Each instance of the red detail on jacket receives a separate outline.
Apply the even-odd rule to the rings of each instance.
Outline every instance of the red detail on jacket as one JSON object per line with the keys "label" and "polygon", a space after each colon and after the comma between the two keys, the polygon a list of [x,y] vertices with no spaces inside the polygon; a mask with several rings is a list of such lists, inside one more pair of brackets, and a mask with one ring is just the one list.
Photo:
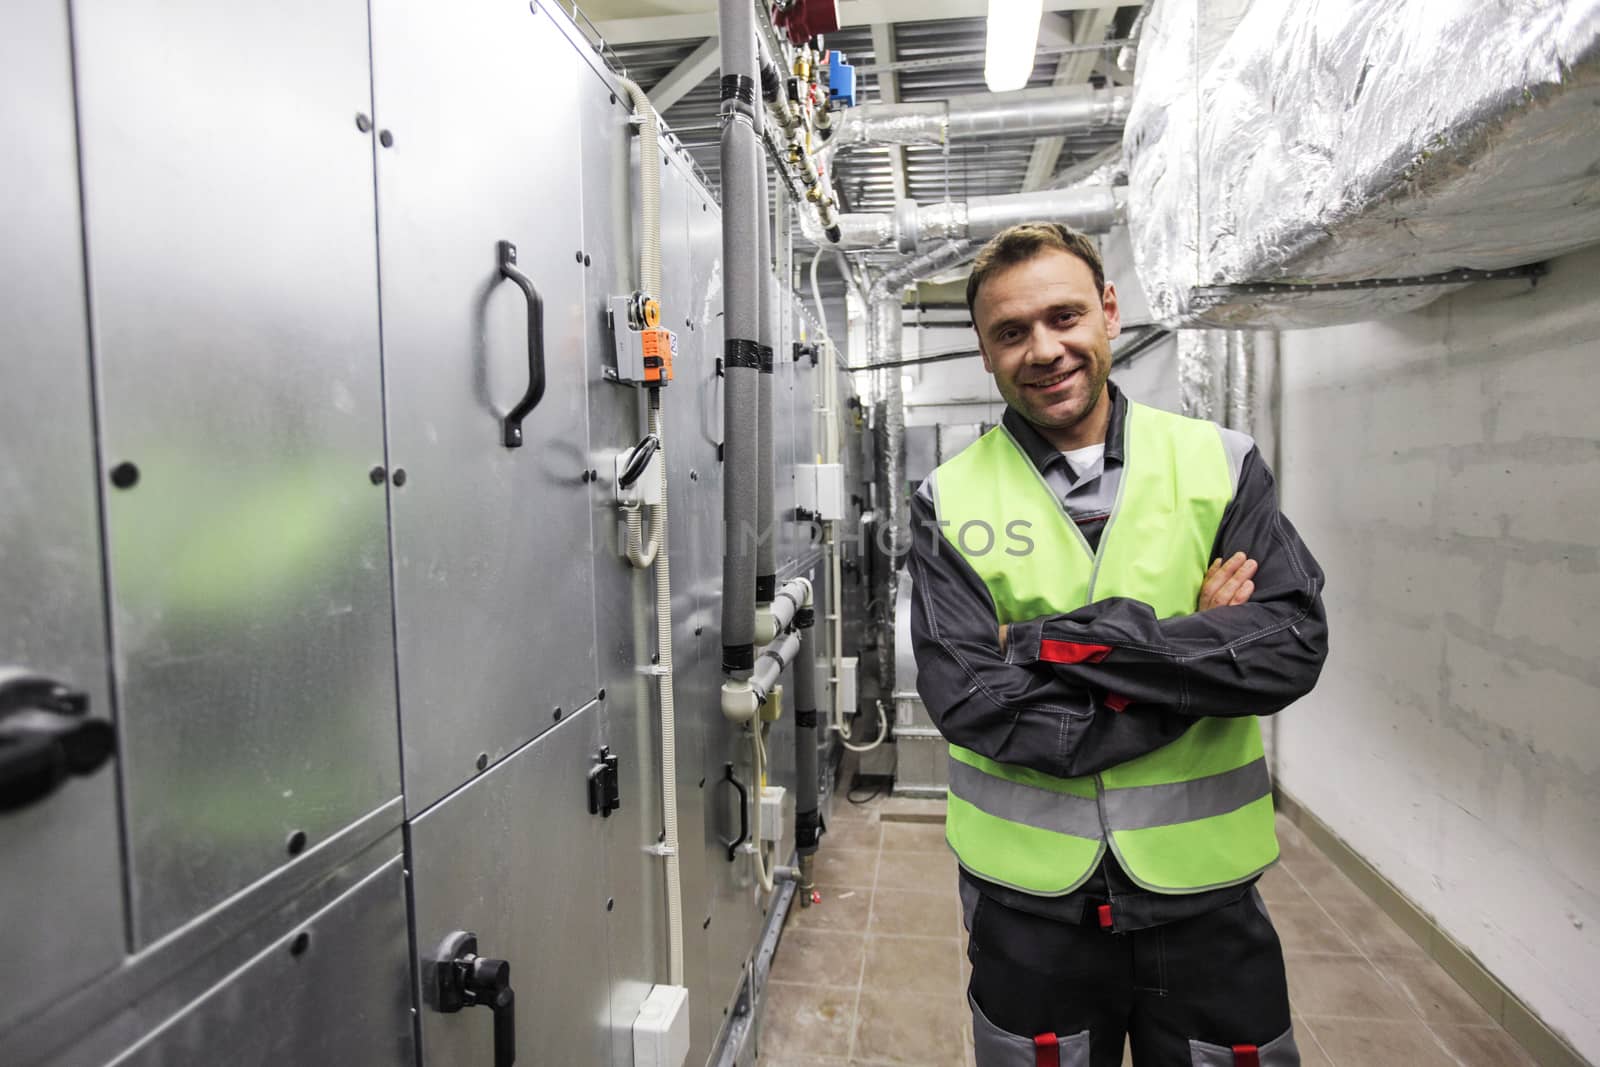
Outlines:
{"label": "red detail on jacket", "polygon": [[1043,661],[1064,664],[1089,663],[1098,663],[1105,659],[1114,649],[1110,646],[1086,644],[1050,639],[1041,639],[1039,658]]}
{"label": "red detail on jacket", "polygon": [[1114,693],[1107,693],[1104,700],[1105,706],[1114,712],[1120,713],[1124,711],[1132,702],[1130,698]]}
{"label": "red detail on jacket", "polygon": [[1034,1038],[1035,1050],[1035,1067],[1060,1067],[1059,1040],[1054,1033],[1039,1034]]}
{"label": "red detail on jacket", "polygon": [[1254,1045],[1234,1045],[1233,1050],[1235,1067],[1260,1067],[1259,1049]]}
{"label": "red detail on jacket", "polygon": [[1098,919],[1100,927],[1104,929],[1111,929],[1113,925],[1112,905],[1108,904],[1098,906]]}

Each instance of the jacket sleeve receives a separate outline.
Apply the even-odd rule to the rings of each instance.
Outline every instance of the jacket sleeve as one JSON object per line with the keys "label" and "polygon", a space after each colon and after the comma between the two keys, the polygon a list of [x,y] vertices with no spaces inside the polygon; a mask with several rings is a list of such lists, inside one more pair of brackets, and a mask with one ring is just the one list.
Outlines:
{"label": "jacket sleeve", "polygon": [[1050,663],[1058,676],[1104,694],[1115,706],[1156,705],[1190,717],[1274,714],[1313,689],[1327,654],[1328,630],[1322,601],[1323,573],[1290,522],[1280,513],[1274,479],[1258,450],[1251,446],[1241,469],[1238,488],[1221,521],[1211,558],[1225,558],[1240,550],[1258,562],[1254,594],[1248,603],[1158,621],[1149,605],[1129,598],[1108,598],[1068,614],[1020,623],[1008,628],[1008,649],[1019,663]]}
{"label": "jacket sleeve", "polygon": [[918,671],[916,687],[936,726],[949,741],[1000,762],[1024,766],[1061,778],[1091,774],[1153,751],[1180,736],[1193,721],[1168,709],[1154,707],[1121,714],[1109,710],[1084,681],[1061,675],[1049,663],[1019,663],[999,649],[997,616],[987,587],[939,530],[926,485],[912,500],[912,638]]}

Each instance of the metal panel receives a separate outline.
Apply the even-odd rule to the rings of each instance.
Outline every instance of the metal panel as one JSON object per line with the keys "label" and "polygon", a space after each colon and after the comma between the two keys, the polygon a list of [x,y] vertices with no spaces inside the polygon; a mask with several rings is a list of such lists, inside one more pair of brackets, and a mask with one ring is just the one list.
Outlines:
{"label": "metal panel", "polygon": [[366,6],[361,0],[248,7],[138,0],[88,0],[75,6],[87,227],[105,460],[136,485],[108,492],[107,508],[135,945],[150,943],[288,861],[298,845],[322,840],[399,793],[384,492],[368,478],[383,457],[370,139],[353,120],[369,107]]}
{"label": "metal panel", "polygon": [[110,1063],[109,1067],[172,1067],[204,1063],[243,1067],[277,1067],[284,1064],[410,1064],[415,1058],[402,857],[396,856],[298,928],[290,930],[235,973]]}
{"label": "metal panel", "polygon": [[[91,715],[110,717],[104,614],[80,223],[69,29],[65,4],[31,0],[0,11],[0,143],[7,145],[0,172],[0,321],[0,604],[0,665],[22,666],[86,691]],[[75,779],[43,802],[0,817],[0,915],[7,916],[7,965],[0,973],[0,1033],[13,1021],[115,965],[121,957],[124,936],[114,768],[107,766],[89,780]]]}
{"label": "metal panel", "polygon": [[[591,703],[410,824],[410,850],[417,951],[424,960],[454,930],[475,932],[482,955],[508,960],[515,997],[518,1062],[579,1065],[606,1063],[611,1045],[604,938],[607,893],[603,882],[602,852],[594,846],[600,817],[588,813],[586,775],[600,741],[600,706]],[[420,1011],[424,1067],[493,1063],[490,1012],[477,1008],[446,1015],[425,1007]]]}
{"label": "metal panel", "polygon": [[[444,5],[423,0],[397,0],[374,9],[374,81],[381,127],[392,134],[392,147],[377,152],[390,456],[408,479],[393,495],[396,618],[408,812],[416,813],[552,724],[557,706],[571,712],[597,691],[584,375],[584,277],[579,170],[578,60],[568,41],[540,8],[486,0]],[[524,423],[523,447],[503,446],[501,420],[529,386],[529,319],[521,291],[498,273],[497,242],[517,245],[520,264],[543,298],[546,393]]]}
{"label": "metal panel", "polygon": [[[662,830],[660,766],[654,679],[642,672],[655,649],[654,575],[637,571],[619,554],[623,539],[610,474],[591,485],[596,558],[596,642],[600,683],[605,691],[603,740],[620,759],[622,808],[602,824],[609,892],[617,904],[607,915],[607,942],[610,953],[613,1062],[624,1066],[632,1061],[631,1024],[657,976],[667,977],[664,860],[645,852]],[[593,260],[584,280],[591,468],[611,472],[613,456],[643,436],[643,391],[604,379],[613,339],[606,318],[608,295],[629,292],[638,284],[629,202],[638,185],[630,158],[630,108],[598,76],[581,72],[583,199],[585,245]],[[686,673],[696,669],[694,649],[676,644],[676,670]],[[669,387],[662,396],[668,405],[693,401],[692,393]],[[680,728],[679,759],[699,767],[686,742],[688,731]],[[687,605],[688,574],[677,574],[678,599]],[[676,497],[687,482],[670,488]],[[668,318],[666,324],[677,329],[681,322]],[[669,458],[675,443],[668,437]]]}
{"label": "metal panel", "polygon": [[721,766],[707,758],[704,739],[717,713],[717,687],[720,683],[720,618],[722,475],[716,444],[721,440],[722,396],[714,362],[722,349],[720,269],[720,214],[686,178],[683,157],[664,154],[662,186],[664,316],[668,322],[689,322],[680,338],[680,355],[667,409],[669,478],[672,489],[669,542],[673,549],[675,692],[678,715],[678,771],[680,870],[683,885],[686,973],[691,989],[691,1064],[704,1064],[721,1023],[720,1009],[714,1003],[709,946],[717,933],[706,926],[713,913],[709,858],[716,848],[705,832],[706,817],[720,793]]}

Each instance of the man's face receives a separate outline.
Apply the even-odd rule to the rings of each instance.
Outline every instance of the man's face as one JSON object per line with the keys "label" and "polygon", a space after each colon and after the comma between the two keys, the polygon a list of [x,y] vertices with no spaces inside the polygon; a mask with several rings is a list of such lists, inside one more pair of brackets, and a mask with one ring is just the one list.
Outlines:
{"label": "man's face", "polygon": [[974,304],[974,320],[983,361],[1006,402],[1040,430],[1068,430],[1094,411],[1103,395],[1111,364],[1110,340],[1121,332],[1114,286],[1107,285],[1104,294],[1097,293],[1091,268],[1077,257],[1059,249],[1046,249],[1029,260],[1006,267],[983,281]]}

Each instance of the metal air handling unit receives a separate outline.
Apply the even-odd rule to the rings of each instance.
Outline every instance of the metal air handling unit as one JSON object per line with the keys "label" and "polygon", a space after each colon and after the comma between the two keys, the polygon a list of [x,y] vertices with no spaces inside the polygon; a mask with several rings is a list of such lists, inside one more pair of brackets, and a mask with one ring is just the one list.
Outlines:
{"label": "metal air handling unit", "polygon": [[[771,929],[795,893],[783,876],[763,891],[756,858],[784,872],[817,836],[816,745],[796,725],[831,715],[834,628],[807,626],[812,605],[833,602],[823,548],[795,516],[793,469],[821,452],[819,397],[851,388],[804,359],[776,358],[769,372],[773,610],[796,590],[784,629],[816,674],[773,671],[792,710],[766,725],[761,747],[721,713],[723,484],[741,443],[723,440],[722,211],[675,140],[555,4],[329,2],[259,10],[211,5],[24,0],[0,13],[0,134],[5,137],[0,376],[0,900],[12,958],[0,985],[0,1058],[10,1067],[185,1064],[558,1065],[701,1064],[752,1053]],[[802,336],[787,289],[788,227],[777,227],[768,257],[771,349],[786,355]],[[813,780],[792,826],[742,839],[769,785],[802,802]]]}

